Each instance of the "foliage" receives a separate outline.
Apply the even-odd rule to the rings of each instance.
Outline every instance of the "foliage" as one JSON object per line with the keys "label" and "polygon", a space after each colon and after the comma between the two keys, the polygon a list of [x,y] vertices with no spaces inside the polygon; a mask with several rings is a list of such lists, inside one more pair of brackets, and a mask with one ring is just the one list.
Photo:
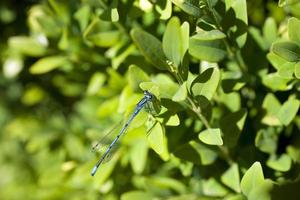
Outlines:
{"label": "foliage", "polygon": [[[300,78],[300,2],[293,0],[268,1],[206,0],[114,0],[28,1],[18,4],[5,0],[0,5],[1,38],[0,42],[2,71],[0,75],[0,193],[1,199],[121,199],[240,199],[299,199],[300,129],[299,104]],[[155,95],[154,107],[155,113],[141,112],[132,124],[108,163],[101,165],[95,177],[90,177],[90,172],[100,155],[90,151],[93,144],[124,116],[128,117],[141,97],[143,90],[148,90]]]}

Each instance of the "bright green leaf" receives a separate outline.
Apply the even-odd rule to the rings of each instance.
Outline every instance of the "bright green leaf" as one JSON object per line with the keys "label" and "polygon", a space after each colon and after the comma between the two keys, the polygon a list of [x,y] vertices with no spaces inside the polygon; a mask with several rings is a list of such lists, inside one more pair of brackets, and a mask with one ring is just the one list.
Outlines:
{"label": "bright green leaf", "polygon": [[287,63],[284,63],[278,71],[278,75],[283,78],[287,78],[292,79],[293,77],[295,67],[295,63],[289,62],[285,62]]}
{"label": "bright green leaf", "polygon": [[29,56],[41,56],[45,54],[46,52],[46,45],[34,38],[22,36],[15,36],[9,38],[8,43],[9,47],[22,53]]}
{"label": "bright green leaf", "polygon": [[297,62],[295,65],[295,69],[294,73],[297,79],[300,79],[300,62]]}
{"label": "bright green leaf", "polygon": [[225,173],[221,176],[221,180],[224,184],[232,189],[236,192],[239,193],[241,192],[240,183],[240,178],[238,166],[237,164],[232,164],[229,169],[225,171]]}
{"label": "bright green leaf", "polygon": [[288,33],[290,40],[300,43],[300,32],[299,34],[300,26],[300,20],[294,17],[293,17],[288,20]]}
{"label": "bright green leaf", "polygon": [[106,79],[104,74],[99,72],[97,72],[93,74],[89,82],[87,90],[87,94],[89,95],[93,95],[97,94],[103,85]]}
{"label": "bright green leaf", "polygon": [[130,159],[133,170],[136,174],[138,174],[142,173],[146,165],[148,150],[148,145],[147,141],[143,139],[138,139],[140,140],[135,140],[134,143],[136,145],[133,145],[130,151]]}
{"label": "bright green leaf", "polygon": [[289,125],[296,115],[298,111],[300,102],[299,101],[299,100],[292,98],[290,98],[284,103],[277,114],[277,116],[282,123],[287,126],[288,125]]}
{"label": "bright green leaf", "polygon": [[243,193],[247,196],[254,190],[262,184],[263,184],[264,180],[264,177],[261,165],[259,162],[255,162],[246,172],[242,178],[241,183],[241,189]]}
{"label": "bright green leaf", "polygon": [[171,17],[172,11],[172,5],[171,1],[167,0],[165,2],[165,6],[164,8],[161,8],[161,4],[160,6],[159,3],[162,2],[164,3],[163,1],[161,1],[157,2],[157,6],[156,4],[155,6],[156,11],[160,14],[160,19],[165,20],[169,19]]}
{"label": "bright green leaf", "polygon": [[267,55],[268,60],[269,60],[274,67],[275,68],[278,70],[282,67],[283,63],[284,64],[288,62],[283,58],[273,52],[269,52]]}
{"label": "bright green leaf", "polygon": [[265,111],[266,113],[262,120],[262,122],[268,125],[272,126],[281,125],[281,124],[277,116],[277,114],[279,111],[281,106],[280,102],[279,102],[274,94],[270,93],[268,93],[265,98],[263,102],[262,107]]}
{"label": "bright green leaf", "polygon": [[268,17],[265,22],[263,28],[263,33],[264,37],[268,43],[268,47],[270,47],[273,41],[274,42],[277,38],[277,28],[275,19],[271,17]]}
{"label": "bright green leaf", "polygon": [[197,34],[192,36],[192,38],[197,40],[204,41],[212,41],[226,38],[226,35],[222,32],[218,30],[205,31],[201,30],[202,31],[198,31]]}
{"label": "bright green leaf", "polygon": [[31,86],[33,87],[28,88],[25,90],[21,100],[25,105],[33,105],[38,103],[42,101],[45,96],[45,94],[43,90],[40,87],[36,86]]}
{"label": "bright green leaf", "polygon": [[271,157],[267,160],[266,164],[271,168],[277,171],[286,172],[290,170],[292,162],[291,158],[288,155],[284,154],[280,155],[282,156],[276,157],[275,155],[271,155]]}
{"label": "bright green leaf", "polygon": [[135,190],[137,191],[130,191],[125,193],[121,195],[121,200],[142,200],[140,199],[147,200],[152,200],[153,198],[152,194],[142,191]]}
{"label": "bright green leaf", "polygon": [[102,47],[110,47],[116,44],[120,41],[120,36],[121,38],[120,32],[116,30],[111,30],[109,25],[108,22],[103,21],[98,18],[95,18],[87,28],[83,34],[84,39],[88,41],[97,46]]}
{"label": "bright green leaf", "polygon": [[181,84],[178,90],[172,98],[173,101],[177,102],[184,101],[187,97],[187,85],[185,81],[182,85]]}
{"label": "bright green leaf", "polygon": [[168,119],[168,120],[165,125],[168,126],[177,126],[181,123],[180,122],[179,118],[177,114],[173,115]]}
{"label": "bright green leaf", "polygon": [[221,130],[217,128],[210,128],[205,130],[200,133],[199,134],[198,136],[201,141],[207,144],[212,145],[223,145],[223,141],[221,135]]}
{"label": "bright green leaf", "polygon": [[164,146],[165,148],[165,144],[164,140],[166,139],[164,135],[164,130],[160,123],[158,122],[156,122],[154,126],[150,131],[149,135],[148,136],[148,141],[151,147],[157,154],[161,154],[165,151]]}
{"label": "bright green leaf", "polygon": [[203,186],[203,193],[208,196],[214,196],[223,197],[228,193],[227,189],[223,186],[217,181],[213,178],[211,178],[206,181],[204,181]]}
{"label": "bright green leaf", "polygon": [[183,57],[181,54],[182,50],[182,40],[181,33],[180,22],[178,18],[176,17],[174,17],[170,19],[167,25],[166,29],[164,33],[162,45],[163,46],[163,50],[166,56],[170,61],[174,63],[175,67],[178,67],[180,64]]}
{"label": "bright green leaf", "polygon": [[134,65],[130,65],[132,66],[129,66],[129,71],[128,82],[133,91],[135,91],[135,92],[139,90],[139,87],[140,83],[150,81],[150,79],[148,75],[141,69],[138,67]]}
{"label": "bright green leaf", "polygon": [[271,89],[275,91],[279,90],[280,91],[284,91],[289,90],[293,87],[292,86],[287,84],[291,81],[288,79],[280,77],[277,73],[271,73],[266,75],[263,78],[263,84]]}
{"label": "bright green leaf", "polygon": [[66,64],[67,60],[68,59],[64,56],[50,56],[48,57],[44,57],[40,59],[36,62],[30,67],[30,73],[35,74],[41,74],[46,73],[57,68],[62,67]]}
{"label": "bright green leaf", "polygon": [[91,12],[91,9],[89,5],[84,5],[84,6],[80,8],[75,12],[74,17],[78,22],[80,27],[80,30],[83,32],[86,27],[87,27],[89,20]]}

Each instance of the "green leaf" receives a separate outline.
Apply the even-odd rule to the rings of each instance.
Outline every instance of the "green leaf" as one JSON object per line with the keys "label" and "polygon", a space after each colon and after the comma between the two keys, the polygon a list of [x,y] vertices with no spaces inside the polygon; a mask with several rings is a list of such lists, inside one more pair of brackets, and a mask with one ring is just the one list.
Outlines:
{"label": "green leaf", "polygon": [[200,8],[199,5],[199,0],[171,0],[172,2],[180,8],[187,13],[196,17],[201,17],[202,13]]}
{"label": "green leaf", "polygon": [[45,96],[45,94],[43,90],[40,87],[36,86],[31,86],[25,90],[21,100],[25,105],[29,105],[30,106],[38,103],[42,101]]}
{"label": "green leaf", "polygon": [[286,172],[290,170],[292,162],[291,158],[286,154],[283,154],[279,157],[278,157],[275,155],[271,155],[271,157],[267,160],[266,164],[271,168],[277,171]]}
{"label": "green leaf", "polygon": [[182,44],[181,53],[181,61],[182,61],[189,47],[189,40],[190,26],[188,22],[184,22],[181,26],[180,28],[181,30],[181,46]]}
{"label": "green leaf", "polygon": [[277,148],[278,136],[274,131],[273,129],[260,129],[256,135],[255,142],[255,146],[260,150],[263,152],[270,154],[275,153],[275,152]]}
{"label": "green leaf", "polygon": [[166,139],[164,135],[164,130],[160,123],[158,122],[156,122],[154,126],[150,131],[151,131],[148,136],[148,141],[152,149],[158,154],[162,154],[165,150],[165,142],[164,140]]}
{"label": "green leaf", "polygon": [[218,101],[225,105],[229,110],[233,112],[239,110],[241,107],[241,98],[239,94],[240,93],[234,92],[228,93],[220,92],[219,96],[218,97]]}
{"label": "green leaf", "polygon": [[288,41],[290,42],[277,42],[273,43],[272,48],[271,46],[271,51],[278,55],[279,56],[290,62],[296,62],[300,60],[300,47],[294,42]]}
{"label": "green leaf", "polygon": [[189,53],[193,56],[201,60],[205,60],[211,62],[218,62],[222,60],[226,55],[227,53],[225,49],[223,41],[219,39],[217,40],[200,40],[196,38],[194,38],[194,36],[190,38],[189,45]]}
{"label": "green leaf", "polygon": [[180,86],[178,90],[172,98],[173,101],[177,102],[184,101],[187,97],[187,83],[185,82],[181,85]]}
{"label": "green leaf", "polygon": [[244,195],[245,194],[247,196],[254,190],[262,184],[263,184],[264,180],[264,177],[261,165],[259,162],[255,162],[246,172],[243,177],[241,181],[241,189]]}
{"label": "green leaf", "polygon": [[174,115],[172,115],[168,120],[165,125],[168,126],[176,126],[180,125],[180,121],[178,115],[176,114]]}
{"label": "green leaf", "polygon": [[265,22],[263,28],[263,33],[264,37],[266,40],[268,44],[268,47],[270,47],[273,41],[274,42],[277,38],[277,28],[275,19],[271,17],[268,17]]}
{"label": "green leaf", "polygon": [[297,62],[295,65],[295,69],[294,73],[297,79],[300,79],[300,62]]}
{"label": "green leaf", "polygon": [[294,72],[295,68],[295,63],[289,62],[285,62],[287,63],[284,63],[278,71],[278,75],[283,78],[287,78],[292,79],[293,77]]}
{"label": "green leaf", "polygon": [[119,21],[119,14],[117,9],[118,5],[118,1],[117,0],[113,0],[111,4],[100,16],[100,18],[106,21],[116,22]]}
{"label": "green leaf", "polygon": [[235,162],[234,164],[231,165],[229,169],[225,171],[225,173],[221,176],[221,180],[224,184],[232,189],[236,192],[239,193],[241,192],[240,183],[240,178],[238,166]]}
{"label": "green leaf", "polygon": [[209,178],[208,180],[203,182],[203,193],[208,196],[213,196],[224,197],[228,192],[228,190],[223,186],[214,178]]}
{"label": "green leaf", "polygon": [[295,117],[298,111],[299,107],[299,100],[292,98],[290,98],[284,103],[277,114],[277,116],[282,123],[287,126],[288,125],[290,124]]}
{"label": "green leaf", "polygon": [[124,193],[121,196],[121,200],[141,200],[139,199],[148,200],[152,200],[154,197],[153,198],[152,194],[142,191],[141,191],[135,190],[137,191],[132,191]]}
{"label": "green leaf", "polygon": [[84,39],[88,41],[97,46],[102,47],[110,47],[116,44],[120,41],[120,36],[121,38],[120,32],[116,30],[111,30],[109,24],[108,26],[108,22],[103,21],[98,18],[95,18],[87,28],[83,34]]}
{"label": "green leaf", "polygon": [[192,36],[193,39],[195,39],[203,41],[210,41],[222,39],[226,38],[226,35],[222,32],[218,30],[214,30],[208,31],[200,30],[202,31],[198,31],[197,34]]}
{"label": "green leaf", "polygon": [[106,31],[106,32],[90,33],[85,34],[85,39],[86,39],[91,42],[95,45],[101,47],[110,47],[118,43],[119,41],[120,35],[119,31]]}
{"label": "green leaf", "polygon": [[134,65],[130,65],[132,66],[129,66],[129,70],[128,82],[133,91],[136,92],[140,90],[139,87],[140,83],[150,81],[150,79],[148,75],[141,69],[138,67]]}
{"label": "green leaf", "polygon": [[281,77],[276,73],[271,73],[266,75],[263,78],[263,84],[271,89],[275,91],[279,90],[280,91],[284,91],[289,90],[293,87],[292,86],[287,84],[290,82],[290,79],[283,78]]}
{"label": "green leaf", "polygon": [[148,145],[147,141],[143,139],[138,139],[140,140],[135,140],[134,143],[136,145],[133,145],[130,151],[130,159],[133,171],[137,174],[141,174],[144,170],[146,165],[148,150]]}
{"label": "green leaf", "polygon": [[279,101],[277,100],[276,96],[271,93],[268,93],[264,99],[262,106],[266,113],[262,120],[262,122],[268,125],[273,126],[281,125],[281,124],[277,116],[277,114],[279,111],[281,107],[281,105]]}
{"label": "green leaf", "polygon": [[74,17],[78,22],[80,27],[80,30],[83,32],[86,27],[87,27],[89,20],[91,12],[91,9],[89,5],[84,5],[75,12]]}
{"label": "green leaf", "polygon": [[171,189],[180,194],[182,193],[186,193],[186,189],[185,185],[181,182],[175,179],[167,177],[159,176],[154,176],[156,177],[151,177],[147,178],[145,182],[146,182],[147,186],[153,188],[155,187],[157,192],[157,190],[164,190],[160,192],[166,191],[166,189]]}
{"label": "green leaf", "polygon": [[162,46],[160,41],[156,38],[150,34],[140,29],[133,29],[130,34],[133,40],[142,53],[150,62],[153,65],[157,68],[161,70],[167,70],[169,67],[165,60],[167,60],[163,52]]}
{"label": "green leaf", "polygon": [[[172,5],[171,1],[167,0],[168,1],[158,1],[156,5],[155,6],[156,11],[160,14],[160,19],[165,20],[169,19],[171,17],[172,11]],[[158,3],[162,3],[162,5],[161,5]],[[161,6],[166,6],[164,7]]]}
{"label": "green leaf", "polygon": [[220,71],[217,67],[215,68],[208,68],[194,79],[191,85],[191,90],[193,95],[198,96],[203,96],[205,97],[209,100],[211,100],[216,91],[217,88],[220,81]]}
{"label": "green leaf", "polygon": [[46,47],[48,47],[37,39],[29,37],[21,36],[15,36],[9,38],[8,43],[9,47],[26,55],[31,56],[41,56],[45,54],[46,52]]}
{"label": "green leaf", "polygon": [[198,135],[199,139],[204,143],[211,145],[223,145],[223,141],[221,135],[221,130],[217,128],[211,128],[203,131]]}
{"label": "green leaf", "polygon": [[183,145],[178,148],[173,152],[175,156],[181,159],[185,160],[201,165],[209,165],[213,163],[217,158],[217,154],[212,150],[197,142],[192,140],[192,141]]}
{"label": "green leaf", "polygon": [[246,109],[241,109],[241,110],[231,113],[222,118],[220,122],[220,127],[223,134],[223,136],[224,144],[229,147],[231,147],[235,146],[239,138],[239,136],[242,130],[246,119],[247,113]]}
{"label": "green leaf", "polygon": [[247,27],[248,23],[247,7],[247,3],[246,0],[225,0],[226,10],[227,11],[232,8],[233,9],[235,14],[236,20],[242,21],[245,24],[241,25],[240,25],[236,23],[237,28],[235,30],[237,31],[235,31],[238,36],[237,36],[236,40],[240,48],[244,46],[246,42],[247,36],[247,29],[244,27]]}
{"label": "green leaf", "polygon": [[298,43],[300,43],[300,35],[299,31],[300,27],[300,20],[294,17],[293,17],[288,20],[288,33],[290,40],[294,41]]}
{"label": "green leaf", "polygon": [[179,19],[176,17],[172,17],[169,21],[163,36],[163,40],[162,44],[163,50],[167,58],[172,62],[173,62],[175,67],[179,66],[183,58],[184,54],[182,54],[183,50],[182,41],[183,40],[181,32],[180,23]]}
{"label": "green leaf", "polygon": [[283,58],[279,56],[273,52],[269,52],[267,55],[267,57],[270,62],[274,67],[275,69],[279,70],[282,66],[283,65],[288,62]]}
{"label": "green leaf", "polygon": [[30,73],[35,74],[41,74],[46,73],[57,68],[62,67],[66,64],[67,60],[68,59],[64,56],[50,56],[48,57],[44,57],[40,59],[36,62],[30,67]]}
{"label": "green leaf", "polygon": [[103,85],[106,79],[104,74],[99,72],[95,72],[97,73],[94,73],[90,79],[87,90],[87,94],[89,95],[93,95],[97,94]]}

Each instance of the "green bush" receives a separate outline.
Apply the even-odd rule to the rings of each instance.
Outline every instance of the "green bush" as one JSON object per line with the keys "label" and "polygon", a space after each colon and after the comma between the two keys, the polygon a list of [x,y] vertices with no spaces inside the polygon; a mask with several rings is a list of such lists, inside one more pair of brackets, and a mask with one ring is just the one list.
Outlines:
{"label": "green bush", "polygon": [[[300,3],[295,0],[266,1],[224,0],[97,0],[67,1],[53,0],[33,2],[29,1],[18,4],[5,0],[0,5],[1,36],[0,41],[2,71],[0,77],[0,199],[162,199],[222,199],[231,200],[300,199],[299,187],[300,157],[300,119],[299,115],[300,63]],[[154,106],[156,113],[150,113],[143,110],[131,124],[127,133],[123,136],[110,161],[101,165],[95,177],[90,176],[91,169],[102,154],[91,152],[92,145],[124,117],[128,117],[143,94],[143,90],[150,90],[155,96]]]}

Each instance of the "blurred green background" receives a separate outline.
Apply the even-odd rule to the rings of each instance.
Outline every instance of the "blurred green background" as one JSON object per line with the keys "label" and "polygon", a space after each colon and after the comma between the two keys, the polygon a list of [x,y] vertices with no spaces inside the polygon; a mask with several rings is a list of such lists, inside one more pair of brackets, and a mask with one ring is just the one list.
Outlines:
{"label": "blurred green background", "polygon": [[[225,199],[229,200],[248,199],[299,199],[300,128],[299,105],[299,71],[293,71],[300,55],[300,50],[294,48],[297,61],[285,71],[276,67],[290,61],[280,46],[270,51],[272,42],[291,39],[292,26],[288,26],[288,18],[300,16],[300,4],[296,1],[265,1],[261,0],[241,1],[240,9],[234,6],[234,1],[210,0],[206,1],[106,0],[1,0],[0,5],[0,60],[1,64],[0,81],[0,199],[6,200],[17,199],[206,199]],[[185,93],[170,71],[162,70],[153,64],[143,49],[132,30],[143,29],[162,41],[169,21],[174,16],[179,17],[181,25],[185,21],[189,23],[189,36],[195,35],[199,28],[208,31],[213,27],[225,32],[229,42],[223,52],[229,51],[224,57],[211,63],[190,49],[188,70],[193,79],[209,66],[221,69],[213,72],[222,74],[211,81],[206,80],[200,84],[215,88],[202,111],[212,127],[221,129],[224,145],[220,145],[215,138],[198,138],[198,134],[207,128],[192,109],[179,98]],[[100,154],[91,151],[91,146],[125,116],[129,114],[142,96],[142,88],[148,88],[153,83],[159,92],[153,92],[160,100],[163,114],[155,118],[143,111],[133,123],[125,137],[121,138],[123,143],[109,162],[101,166],[94,178],[89,175]],[[241,46],[235,36],[239,34],[241,20],[246,26],[247,41]],[[221,22],[219,27],[215,26],[210,14],[212,10],[217,13],[216,18]],[[147,128],[152,120],[157,120],[151,133]],[[242,61],[249,68],[246,72],[238,66]],[[147,34],[144,39],[146,47],[152,47]],[[231,18],[227,7],[231,5],[235,13]],[[199,10],[200,16],[192,15]],[[185,84],[189,85],[191,81],[187,79]]]}

